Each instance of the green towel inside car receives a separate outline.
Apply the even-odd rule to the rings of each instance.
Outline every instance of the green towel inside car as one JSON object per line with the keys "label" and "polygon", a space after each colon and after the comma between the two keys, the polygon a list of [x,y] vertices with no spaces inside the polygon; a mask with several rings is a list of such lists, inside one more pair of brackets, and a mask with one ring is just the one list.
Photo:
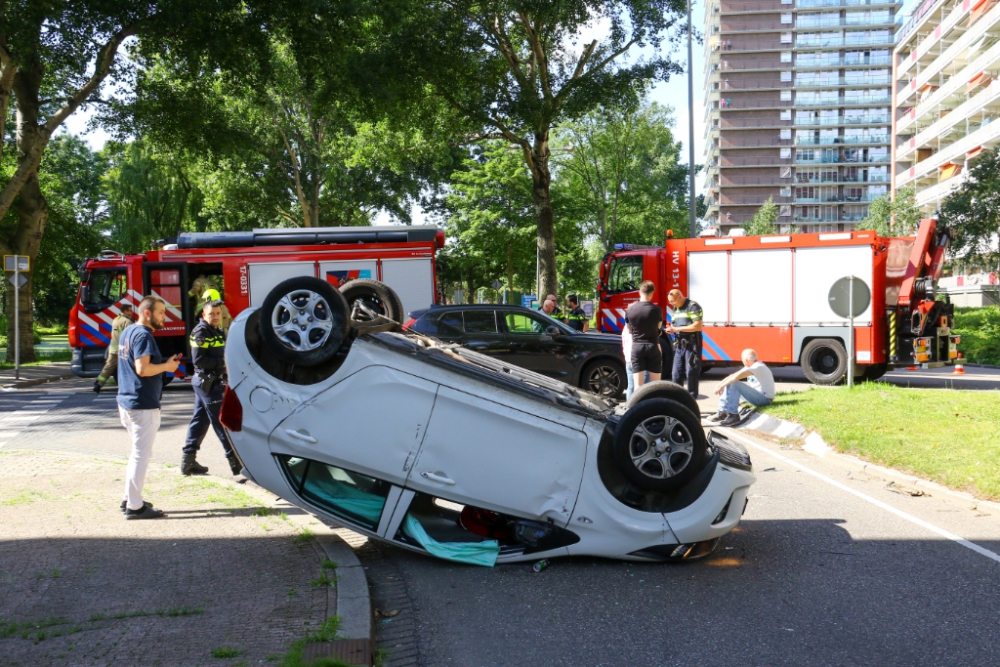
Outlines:
{"label": "green towel inside car", "polygon": [[427,534],[418,520],[408,513],[404,521],[403,530],[405,534],[418,542],[429,553],[443,559],[459,562],[490,567],[494,566],[500,550],[498,541],[494,540],[479,542],[460,542],[444,543],[436,541]]}

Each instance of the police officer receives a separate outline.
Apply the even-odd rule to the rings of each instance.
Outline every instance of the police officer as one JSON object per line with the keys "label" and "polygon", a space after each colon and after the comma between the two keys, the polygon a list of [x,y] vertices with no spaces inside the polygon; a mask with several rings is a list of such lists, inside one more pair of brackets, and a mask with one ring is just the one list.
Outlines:
{"label": "police officer", "polygon": [[682,385],[686,377],[688,390],[696,399],[698,395],[698,387],[701,369],[702,329],[702,308],[698,303],[687,297],[679,290],[675,289],[668,293],[667,300],[673,310],[671,320],[666,330],[674,336],[674,355],[672,369],[672,379],[674,383]]}
{"label": "police officer", "polygon": [[571,310],[567,317],[566,323],[571,327],[580,332],[587,332],[589,326],[589,322],[585,311],[580,307],[577,295],[570,295],[567,300]]}
{"label": "police officer", "polygon": [[181,472],[185,475],[199,475],[208,473],[208,468],[197,463],[196,457],[210,424],[223,445],[232,473],[237,476],[242,468],[242,464],[232,447],[227,434],[218,419],[226,380],[225,358],[225,335],[220,326],[222,315],[221,301],[207,301],[202,308],[202,318],[190,333],[190,344],[195,374],[192,380],[195,397],[194,411],[189,427],[183,453]]}

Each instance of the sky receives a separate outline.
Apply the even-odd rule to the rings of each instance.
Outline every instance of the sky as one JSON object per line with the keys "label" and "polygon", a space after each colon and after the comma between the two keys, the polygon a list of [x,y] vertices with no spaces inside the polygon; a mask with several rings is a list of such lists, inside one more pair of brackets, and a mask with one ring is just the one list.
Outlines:
{"label": "sky", "polygon": [[[658,82],[651,92],[650,99],[662,105],[672,107],[676,118],[675,137],[682,142],[682,160],[687,164],[689,127],[687,74],[672,76],[667,82]],[[706,122],[704,100],[704,68],[705,60],[704,47],[696,41],[693,45],[695,157],[696,164],[705,162],[704,150]],[[66,119],[65,131],[82,136],[95,149],[100,149],[110,137],[103,129],[88,130],[87,125],[92,113],[80,111]],[[581,32],[579,42],[587,44],[588,38],[601,38],[607,31],[607,23],[596,21]],[[704,30],[704,0],[694,0],[692,7],[693,22],[697,30]],[[671,55],[672,60],[687,64],[686,41],[682,42]],[[919,0],[905,0],[902,14],[908,14]],[[703,179],[699,173],[696,177],[696,192],[703,193]],[[391,221],[387,215],[379,215],[376,224],[387,224]],[[419,225],[422,218],[419,211],[414,211],[414,223]]]}

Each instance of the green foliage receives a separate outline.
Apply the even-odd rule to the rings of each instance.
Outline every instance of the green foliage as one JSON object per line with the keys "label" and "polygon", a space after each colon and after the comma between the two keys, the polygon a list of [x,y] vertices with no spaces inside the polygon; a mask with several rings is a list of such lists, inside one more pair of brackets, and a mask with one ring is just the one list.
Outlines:
{"label": "green foliage", "polygon": [[576,120],[568,121],[560,125],[555,136],[554,163],[558,177],[555,199],[561,215],[579,220],[581,235],[598,237],[605,250],[610,251],[616,241],[652,245],[664,243],[666,229],[671,229],[676,237],[688,236],[688,169],[680,160],[680,143],[674,141],[672,109],[654,103],[635,106],[599,107]]}
{"label": "green foliage", "polygon": [[1000,248],[997,243],[1000,230],[1000,146],[984,151],[971,162],[967,179],[945,200],[940,211],[940,219],[953,233],[950,253],[968,267],[979,267],[994,272],[1000,264]]}
{"label": "green foliage", "polygon": [[872,230],[880,236],[906,236],[915,233],[922,216],[915,203],[915,187],[911,185],[898,190],[894,200],[890,201],[888,197],[879,197],[872,201],[869,207],[869,215],[858,224],[857,229]]}
{"label": "green foliage", "polygon": [[963,358],[972,363],[978,363],[992,365],[1000,365],[1000,307],[993,306],[977,308],[955,308],[953,334],[962,336],[959,351],[963,354]]}
{"label": "green foliage", "polygon": [[779,212],[778,206],[773,202],[773,197],[770,196],[758,210],[749,221],[740,225],[744,229],[746,235],[753,236],[777,234],[778,230],[776,223]]}

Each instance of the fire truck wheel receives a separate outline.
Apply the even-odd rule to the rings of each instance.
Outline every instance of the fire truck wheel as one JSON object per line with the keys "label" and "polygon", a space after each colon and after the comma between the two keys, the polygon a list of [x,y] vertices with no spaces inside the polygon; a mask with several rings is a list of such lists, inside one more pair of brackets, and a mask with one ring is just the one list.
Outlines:
{"label": "fire truck wheel", "polygon": [[259,320],[259,328],[264,347],[282,361],[297,366],[309,367],[318,365],[330,360],[340,348],[350,329],[347,303],[342,294],[327,282],[309,276],[300,276],[283,281],[271,290],[263,303]]}
{"label": "fire truck wheel", "polygon": [[361,307],[355,309],[355,303],[359,302],[372,311],[398,323],[403,321],[404,314],[402,302],[394,290],[384,283],[369,279],[355,279],[341,287],[341,291],[348,304],[352,320],[367,321],[372,319],[371,314]]}
{"label": "fire truck wheel", "polygon": [[800,364],[804,374],[813,384],[822,385],[835,385],[841,382],[847,371],[847,364],[848,360],[845,346],[837,339],[815,339],[810,341],[803,347],[800,359]]}
{"label": "fire truck wheel", "polygon": [[614,458],[619,469],[630,482],[642,490],[663,493],[675,490],[690,480],[702,467],[706,453],[707,441],[698,416],[680,403],[665,398],[652,398],[643,400],[629,408],[617,426],[614,443]]}

